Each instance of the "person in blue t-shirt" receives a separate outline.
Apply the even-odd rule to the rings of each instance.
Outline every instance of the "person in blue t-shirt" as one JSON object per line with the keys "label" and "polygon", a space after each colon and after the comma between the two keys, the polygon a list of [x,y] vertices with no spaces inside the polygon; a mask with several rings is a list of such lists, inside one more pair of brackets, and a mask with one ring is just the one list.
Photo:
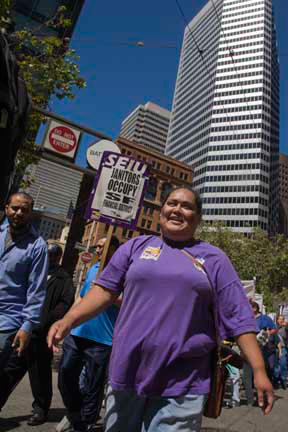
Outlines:
{"label": "person in blue t-shirt", "polygon": [[[266,368],[268,375],[270,379],[272,378],[271,371],[273,368],[273,364],[274,359],[271,355],[268,342],[274,339],[276,340],[277,329],[276,325],[271,318],[267,315],[260,312],[260,307],[258,303],[254,301],[250,301],[251,305],[259,332],[257,335],[257,339],[261,349],[265,363]],[[247,401],[247,405],[253,406],[254,401],[253,378],[252,367],[246,362],[244,362],[243,369],[243,380]]]}
{"label": "person in blue t-shirt", "polygon": [[[118,305],[113,305],[96,317],[80,325],[72,330],[69,336],[66,337],[63,343],[63,355],[60,362],[59,369],[58,385],[64,404],[67,409],[67,417],[60,422],[56,429],[60,432],[66,428],[68,422],[71,430],[77,432],[92,431],[93,428],[98,418],[102,402],[106,377],[107,368],[111,351],[113,331],[117,317],[120,304]],[[78,304],[90,289],[91,285],[96,279],[106,238],[101,238],[96,245],[96,253],[98,256],[98,260],[96,264],[92,266],[88,273],[79,297],[74,304]],[[112,235],[106,261],[107,263],[119,245],[118,239]]]}

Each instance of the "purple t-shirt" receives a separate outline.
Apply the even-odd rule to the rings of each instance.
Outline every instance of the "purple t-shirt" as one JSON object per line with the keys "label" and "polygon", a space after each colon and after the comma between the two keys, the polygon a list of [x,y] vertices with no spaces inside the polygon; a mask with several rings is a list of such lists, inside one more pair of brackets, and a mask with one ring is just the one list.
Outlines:
{"label": "purple t-shirt", "polygon": [[[162,238],[153,236],[140,236],[129,241],[119,248],[97,281],[98,285],[119,293],[123,290],[123,300],[114,331],[112,351],[109,374],[110,382],[114,390],[131,389],[142,395],[149,396],[153,395],[175,397],[187,394],[205,394],[209,392],[210,380],[210,354],[215,345],[215,332],[212,311],[212,293],[205,273],[195,266],[191,260],[178,249],[167,244]],[[223,339],[240,335],[249,332],[258,332],[252,310],[238,276],[227,256],[219,249],[205,242],[198,241],[192,247],[184,248],[203,263],[217,292],[220,330]]]}

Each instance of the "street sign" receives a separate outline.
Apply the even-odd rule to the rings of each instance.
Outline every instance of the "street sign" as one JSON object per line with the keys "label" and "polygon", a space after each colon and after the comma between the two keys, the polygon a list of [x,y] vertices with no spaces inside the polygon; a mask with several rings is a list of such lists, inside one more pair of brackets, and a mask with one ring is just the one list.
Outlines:
{"label": "street sign", "polygon": [[117,153],[121,153],[121,151],[117,145],[113,142],[108,140],[101,140],[91,145],[87,150],[86,156],[88,164],[93,168],[98,171],[102,156],[104,151],[108,151]]}
{"label": "street sign", "polygon": [[75,242],[75,247],[74,245],[75,249],[76,249],[80,251],[84,251],[86,250],[86,246],[84,245],[80,242]]}
{"label": "street sign", "polygon": [[83,264],[87,264],[90,263],[93,257],[93,254],[89,252],[83,252],[80,257],[81,261]]}
{"label": "street sign", "polygon": [[86,211],[86,219],[96,219],[94,215],[96,210],[100,212],[99,220],[108,223],[113,223],[132,228],[136,228],[141,207],[148,181],[149,171],[148,164],[143,161],[137,160],[131,157],[122,155],[114,152],[107,152],[105,151],[95,180]]}
{"label": "street sign", "polygon": [[70,127],[68,124],[57,122],[53,120],[49,123],[43,142],[43,147],[48,150],[61,155],[69,158],[74,159],[79,142],[79,139],[81,134],[80,130]]}

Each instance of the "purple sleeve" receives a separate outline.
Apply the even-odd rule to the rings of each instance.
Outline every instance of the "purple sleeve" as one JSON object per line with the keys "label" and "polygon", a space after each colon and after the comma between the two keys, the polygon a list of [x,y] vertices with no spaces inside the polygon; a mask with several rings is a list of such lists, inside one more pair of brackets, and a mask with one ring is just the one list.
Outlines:
{"label": "purple sleeve", "polygon": [[133,244],[133,240],[127,242],[123,245],[119,247],[103,271],[100,276],[96,281],[97,285],[112,291],[120,293],[123,289],[124,282],[126,273],[129,267],[130,260],[131,248]]}
{"label": "purple sleeve", "polygon": [[241,282],[232,264],[226,255],[222,252],[214,263],[214,279],[217,295],[219,322],[220,334],[223,340],[224,339],[238,336],[245,333],[256,333],[258,332],[255,318],[254,317],[252,309]]}

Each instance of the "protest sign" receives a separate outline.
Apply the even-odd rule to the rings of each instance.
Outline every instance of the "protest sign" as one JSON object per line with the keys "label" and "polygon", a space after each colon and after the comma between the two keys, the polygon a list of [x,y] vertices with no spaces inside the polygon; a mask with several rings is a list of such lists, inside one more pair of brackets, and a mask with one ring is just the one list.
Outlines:
{"label": "protest sign", "polygon": [[136,159],[113,152],[107,152],[105,151],[96,177],[88,205],[86,211],[86,218],[93,220],[95,210],[100,212],[99,220],[108,223],[120,224],[132,228],[136,228],[140,210],[148,180],[149,170],[147,163]]}

